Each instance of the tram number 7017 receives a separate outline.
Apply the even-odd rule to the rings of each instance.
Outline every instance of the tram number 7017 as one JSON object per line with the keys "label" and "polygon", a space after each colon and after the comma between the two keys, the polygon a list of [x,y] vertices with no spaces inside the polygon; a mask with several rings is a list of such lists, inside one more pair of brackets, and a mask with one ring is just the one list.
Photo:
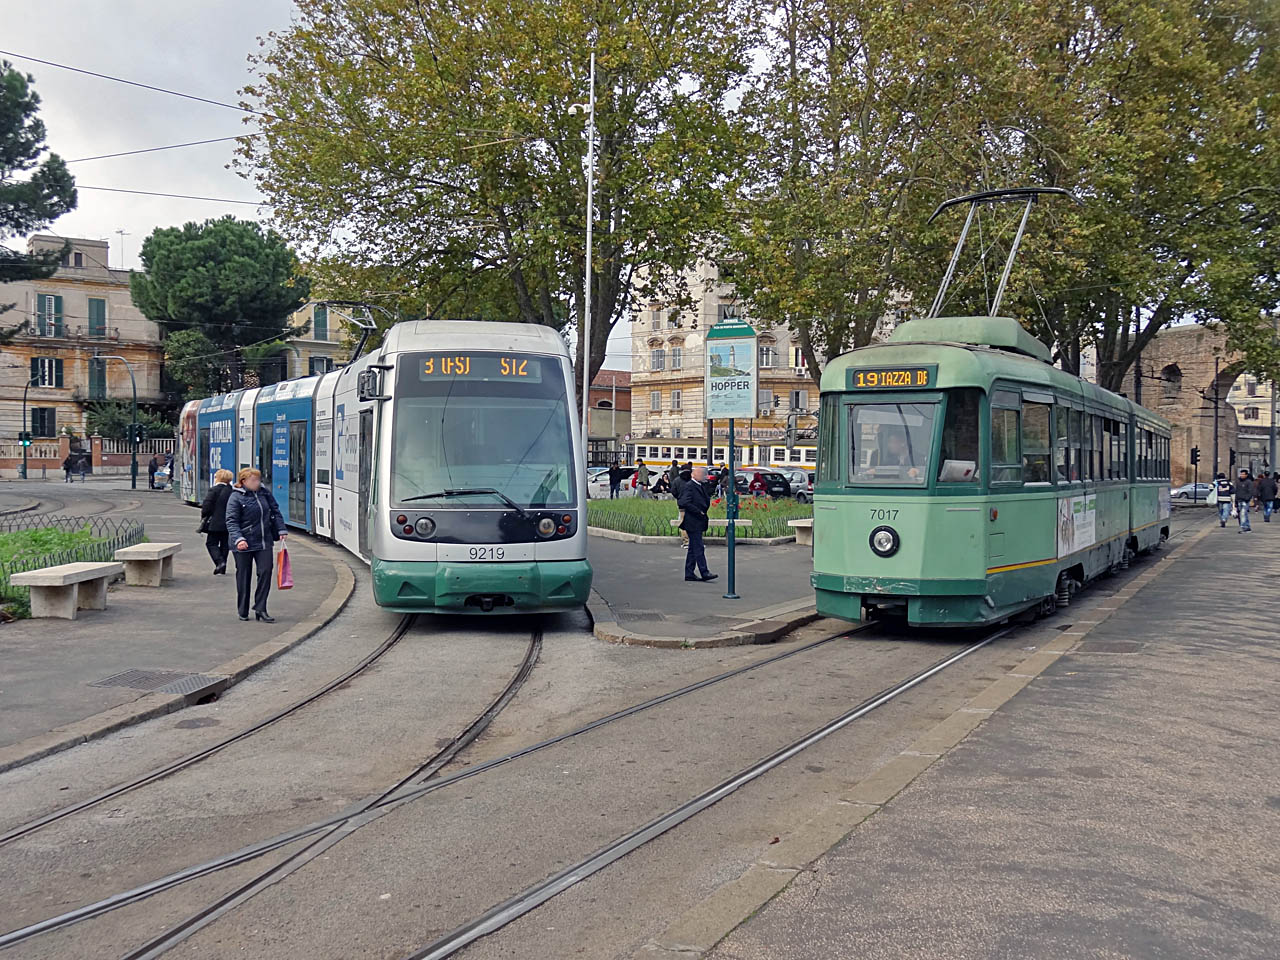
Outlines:
{"label": "tram number 7017", "polygon": [[471,560],[503,560],[505,557],[505,551],[503,547],[493,546],[473,546],[468,549],[468,558]]}
{"label": "tram number 7017", "polygon": [[874,521],[887,521],[896,520],[899,512],[899,509],[875,508],[870,508],[870,519]]}

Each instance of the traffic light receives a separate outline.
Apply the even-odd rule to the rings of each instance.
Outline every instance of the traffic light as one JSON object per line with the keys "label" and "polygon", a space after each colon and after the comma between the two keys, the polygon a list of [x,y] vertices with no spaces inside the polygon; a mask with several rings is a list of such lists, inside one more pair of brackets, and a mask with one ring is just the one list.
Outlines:
{"label": "traffic light", "polygon": [[28,447],[32,445],[32,433],[29,431],[21,431],[19,437],[20,446]]}
{"label": "traffic light", "polygon": [[128,427],[126,437],[129,442],[137,444],[142,443],[147,437],[146,427],[140,423],[131,423]]}
{"label": "traffic light", "polygon": [[1190,461],[1192,465],[1197,465],[1200,461],[1200,450],[1198,446],[1192,448],[1190,454]]}
{"label": "traffic light", "polygon": [[1237,454],[1235,450],[1231,450],[1229,456],[1229,464],[1232,468],[1235,466],[1237,459]]}

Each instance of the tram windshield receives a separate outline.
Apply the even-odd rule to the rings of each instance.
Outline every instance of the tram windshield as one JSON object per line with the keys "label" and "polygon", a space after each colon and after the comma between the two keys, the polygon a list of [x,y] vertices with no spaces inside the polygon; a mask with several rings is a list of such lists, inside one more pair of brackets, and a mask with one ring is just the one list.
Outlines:
{"label": "tram windshield", "polygon": [[391,464],[391,501],[402,503],[452,490],[469,492],[432,501],[432,505],[501,508],[501,499],[489,491],[496,491],[520,507],[562,508],[575,506],[576,492],[570,411],[561,364],[554,358],[469,351],[464,358],[434,354],[412,355],[401,358],[393,425],[394,439]]}
{"label": "tram windshield", "polygon": [[928,471],[933,438],[937,402],[916,402],[912,403],[853,403],[849,408],[852,463],[852,482],[894,485],[925,485],[928,480]]}

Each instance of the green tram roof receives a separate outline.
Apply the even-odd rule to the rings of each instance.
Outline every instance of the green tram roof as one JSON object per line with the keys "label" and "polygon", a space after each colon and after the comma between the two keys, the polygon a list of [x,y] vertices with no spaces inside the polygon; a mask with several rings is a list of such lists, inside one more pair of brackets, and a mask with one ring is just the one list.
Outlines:
{"label": "green tram roof", "polygon": [[978,386],[988,392],[996,380],[1012,380],[1045,388],[1098,405],[1132,412],[1151,422],[1168,427],[1168,423],[1162,416],[1125,398],[1053,366],[1049,349],[1025,330],[1015,319],[1004,317],[934,317],[911,320],[898,326],[886,341],[850,351],[830,361],[822,372],[821,387],[822,392],[848,392],[847,370],[902,365],[938,364],[937,378],[932,389]]}

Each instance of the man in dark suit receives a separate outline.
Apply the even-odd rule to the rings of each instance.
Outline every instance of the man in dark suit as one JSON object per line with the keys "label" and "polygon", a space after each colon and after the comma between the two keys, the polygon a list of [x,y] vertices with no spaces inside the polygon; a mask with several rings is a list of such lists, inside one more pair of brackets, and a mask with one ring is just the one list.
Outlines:
{"label": "man in dark suit", "polygon": [[710,573],[706,562],[703,535],[709,524],[707,514],[710,504],[710,494],[706,487],[707,472],[705,466],[700,465],[693,468],[691,479],[682,485],[677,503],[683,514],[680,528],[687,532],[689,541],[685,565],[685,581],[712,581],[718,576]]}

